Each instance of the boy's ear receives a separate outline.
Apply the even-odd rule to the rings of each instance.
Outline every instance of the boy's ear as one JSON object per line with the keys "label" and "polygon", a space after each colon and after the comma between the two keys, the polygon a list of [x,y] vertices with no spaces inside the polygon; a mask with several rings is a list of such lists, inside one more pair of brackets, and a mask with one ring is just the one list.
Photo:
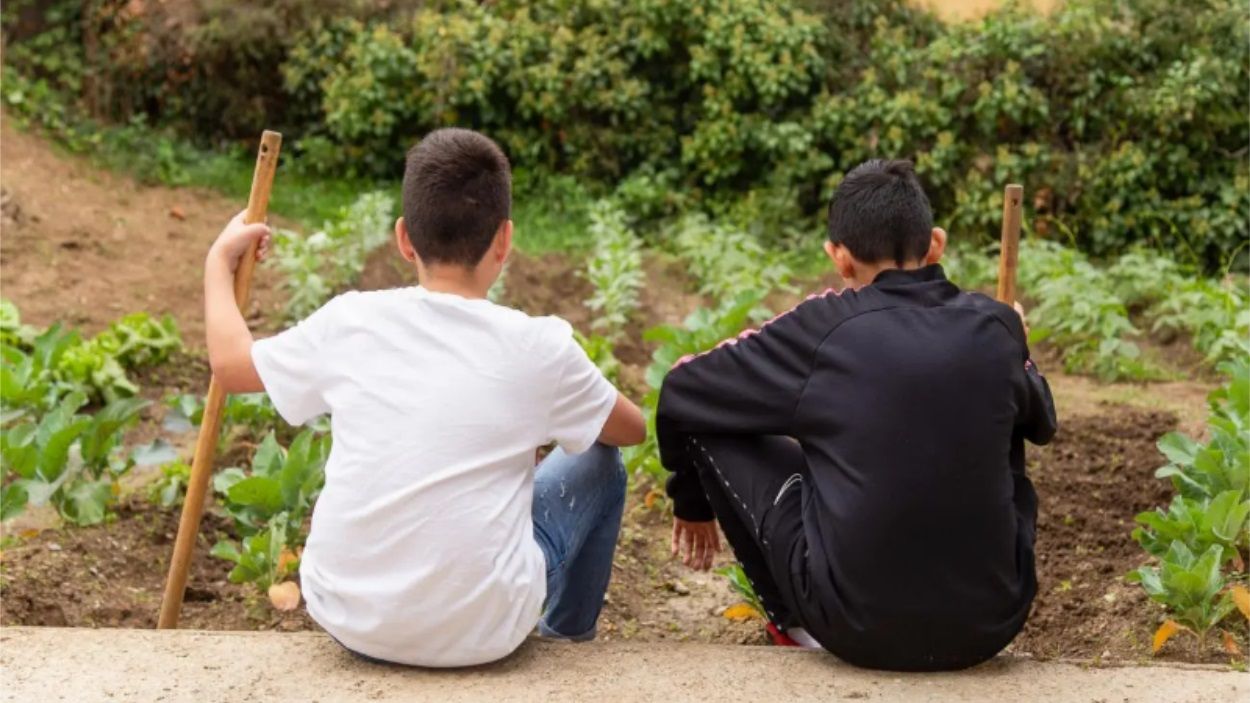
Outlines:
{"label": "boy's ear", "polygon": [[497,231],[494,242],[492,246],[492,252],[497,262],[502,263],[507,259],[512,249],[513,231],[513,222],[509,219],[502,223]]}
{"label": "boy's ear", "polygon": [[930,244],[928,252],[925,258],[925,265],[930,265],[938,263],[943,255],[947,244],[947,233],[939,227],[932,228]]}
{"label": "boy's ear", "polygon": [[853,279],[855,271],[854,260],[849,251],[845,246],[837,245],[830,241],[826,240],[824,244],[825,252],[832,262],[839,276],[845,280]]}
{"label": "boy's ear", "polygon": [[402,258],[411,263],[417,263],[417,254],[408,236],[403,216],[400,216],[395,223],[395,239],[397,247]]}

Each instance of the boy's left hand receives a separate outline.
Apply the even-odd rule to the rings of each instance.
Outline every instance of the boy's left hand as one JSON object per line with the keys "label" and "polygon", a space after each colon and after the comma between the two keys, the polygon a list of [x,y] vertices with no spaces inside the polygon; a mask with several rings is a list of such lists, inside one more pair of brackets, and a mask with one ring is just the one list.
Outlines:
{"label": "boy's left hand", "polygon": [[697,522],[686,521],[679,518],[674,518],[672,542],[672,556],[680,555],[683,562],[688,567],[699,570],[706,570],[711,567],[714,557],[720,548],[718,528],[715,521]]}
{"label": "boy's left hand", "polygon": [[253,242],[260,240],[257,252],[257,261],[263,260],[267,256],[271,231],[267,223],[244,224],[243,219],[247,211],[242,211],[232,218],[215,240],[210,250],[210,256],[218,256],[224,259],[232,272],[236,270],[239,262]]}
{"label": "boy's left hand", "polygon": [[1026,316],[1025,309],[1019,301],[1013,301],[1013,308],[1020,317],[1025,333],[1026,338],[1029,335],[1030,331]]}

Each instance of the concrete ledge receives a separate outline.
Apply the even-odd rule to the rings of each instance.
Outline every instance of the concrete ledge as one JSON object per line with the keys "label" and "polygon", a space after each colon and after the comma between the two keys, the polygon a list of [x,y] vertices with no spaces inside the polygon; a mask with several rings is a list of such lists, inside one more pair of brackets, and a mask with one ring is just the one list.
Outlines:
{"label": "concrete ledge", "polygon": [[1066,662],[1042,662],[1004,656],[970,671],[936,674],[898,674],[857,669],[821,653],[779,648],[667,643],[591,643],[578,645],[531,641],[506,660],[488,666],[457,670],[424,670],[372,665],[353,658],[320,633],[164,631],[10,627],[0,629],[0,701],[144,701],[207,703],[241,701],[596,701],[785,701],[789,700],[1058,701],[1208,701],[1224,703],[1250,699],[1250,674],[1157,666],[1094,668]]}

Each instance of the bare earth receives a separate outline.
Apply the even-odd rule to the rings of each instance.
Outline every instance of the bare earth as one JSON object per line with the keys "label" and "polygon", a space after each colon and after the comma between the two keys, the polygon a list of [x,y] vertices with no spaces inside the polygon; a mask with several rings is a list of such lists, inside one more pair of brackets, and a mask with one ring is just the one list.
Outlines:
{"label": "bare earth", "polygon": [[[86,161],[60,154],[38,137],[18,131],[5,121],[0,132],[0,294],[16,303],[27,323],[43,326],[59,320],[93,334],[123,314],[138,311],[174,315],[189,346],[203,347],[202,260],[213,239],[227,221],[245,206],[204,190],[141,186],[128,178],[92,168]],[[276,305],[273,276],[256,276],[251,317]]]}

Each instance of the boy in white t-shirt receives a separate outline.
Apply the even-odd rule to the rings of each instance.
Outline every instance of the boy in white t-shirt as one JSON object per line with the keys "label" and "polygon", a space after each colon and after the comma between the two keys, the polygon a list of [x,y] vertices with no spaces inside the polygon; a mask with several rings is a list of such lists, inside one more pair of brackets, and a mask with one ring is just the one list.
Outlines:
{"label": "boy in white t-shirt", "polygon": [[[375,660],[425,666],[462,666],[498,660],[516,649],[536,625],[543,636],[573,640],[592,639],[609,579],[624,501],[625,475],[617,447],[641,443],[646,429],[640,410],[606,380],[575,341],[569,324],[556,317],[534,318],[485,299],[510,252],[513,234],[509,161],[493,141],[473,131],[443,128],[428,135],[408,154],[403,186],[403,212],[395,231],[399,252],[417,271],[420,287],[341,294],[290,330],[255,343],[232,295],[232,272],[252,241],[261,240],[261,257],[267,251],[269,228],[232,219],[212,246],[205,269],[207,345],[214,374],[228,392],[266,391],[283,417],[294,425],[330,413],[334,445],[299,572],[309,613],[327,632],[352,651]],[[536,469],[535,449],[555,441],[559,446]]]}

